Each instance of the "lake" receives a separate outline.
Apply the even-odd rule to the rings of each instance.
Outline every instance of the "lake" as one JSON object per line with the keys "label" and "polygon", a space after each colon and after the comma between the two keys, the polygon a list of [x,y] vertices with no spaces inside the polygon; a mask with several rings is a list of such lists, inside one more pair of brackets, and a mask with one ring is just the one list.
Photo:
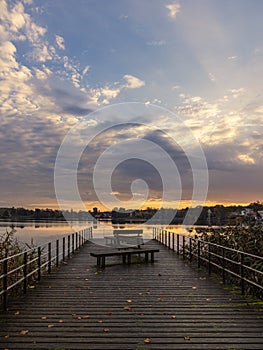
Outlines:
{"label": "lake", "polygon": [[[8,230],[14,229],[16,238],[21,242],[30,244],[33,239],[34,245],[41,245],[60,237],[68,235],[74,232],[91,226],[93,229],[93,238],[100,239],[107,235],[111,235],[114,228],[115,229],[142,228],[144,233],[144,238],[151,239],[152,237],[153,226],[142,225],[130,224],[113,224],[110,222],[98,222],[97,226],[93,222],[85,221],[76,221],[72,222],[72,226],[64,221],[55,221],[51,222],[39,221],[24,221],[18,222],[4,221],[0,221],[0,234],[1,234]],[[167,228],[174,233],[189,234],[189,230],[179,225],[172,225]],[[162,228],[161,224],[154,227]]]}

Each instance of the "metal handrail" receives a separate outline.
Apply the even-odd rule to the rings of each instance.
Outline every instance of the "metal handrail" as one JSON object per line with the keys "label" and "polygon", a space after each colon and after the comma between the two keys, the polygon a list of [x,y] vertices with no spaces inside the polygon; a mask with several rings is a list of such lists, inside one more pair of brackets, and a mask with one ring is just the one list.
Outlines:
{"label": "metal handrail", "polygon": [[[12,255],[0,260],[1,273],[0,276],[0,282],[1,286],[0,291],[0,295],[2,298],[2,306],[4,311],[7,310],[7,304],[8,294],[18,285],[23,284],[23,293],[26,294],[30,281],[30,277],[35,277],[34,281],[40,282],[42,276],[42,272],[46,271],[50,274],[53,266],[59,266],[60,261],[65,261],[66,257],[70,257],[78,249],[86,243],[92,236],[92,227],[87,228],[52,241],[46,243],[33,248],[28,249],[22,252]],[[18,266],[10,266],[12,260],[16,260],[21,259]]]}
{"label": "metal handrail", "polygon": [[[253,262],[258,261],[263,263],[263,256],[260,256],[235,249],[211,242],[205,241],[195,237],[179,234],[158,228],[153,228],[153,238],[174,251],[182,255],[184,259],[188,258],[191,262],[194,257],[198,263],[199,268],[202,262],[208,267],[209,273],[211,273],[212,267],[216,268],[222,275],[223,283],[225,283],[228,275],[230,275],[238,279],[241,288],[242,294],[244,294],[248,285],[254,286],[262,295],[263,285],[258,282],[258,279],[263,279],[263,272],[253,266]],[[251,259],[251,264],[244,261],[245,257]],[[229,256],[230,253],[237,254],[235,258]],[[253,280],[254,275],[258,276],[258,278]],[[215,253],[213,248],[217,249]],[[194,242],[196,246],[192,246]]]}

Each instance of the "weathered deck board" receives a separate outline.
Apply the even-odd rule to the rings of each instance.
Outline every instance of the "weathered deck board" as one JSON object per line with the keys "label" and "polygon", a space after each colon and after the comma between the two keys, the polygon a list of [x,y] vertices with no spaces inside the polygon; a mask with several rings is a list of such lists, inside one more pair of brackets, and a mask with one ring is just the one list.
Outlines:
{"label": "weathered deck board", "polygon": [[[0,349],[7,349],[207,349],[263,349],[263,311],[257,311],[253,305],[248,305],[242,295],[231,293],[202,271],[191,267],[174,253],[154,242],[150,242],[151,246],[160,248],[160,252],[156,254],[155,263],[123,265],[117,256],[106,262],[113,265],[98,273],[95,266],[96,262],[90,255],[90,251],[100,248],[89,244],[79,253],[45,279],[35,289],[29,290],[27,296],[13,301],[9,305],[8,312],[0,316],[1,327],[0,334]],[[28,330],[27,335],[20,334],[21,330]]]}

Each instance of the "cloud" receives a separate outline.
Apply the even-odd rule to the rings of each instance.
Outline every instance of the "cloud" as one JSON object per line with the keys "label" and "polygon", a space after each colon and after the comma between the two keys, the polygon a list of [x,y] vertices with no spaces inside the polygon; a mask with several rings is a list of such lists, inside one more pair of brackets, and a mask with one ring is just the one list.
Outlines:
{"label": "cloud", "polygon": [[156,40],[148,41],[146,44],[146,45],[155,47],[162,46],[166,45],[166,41],[162,39],[163,40]]}
{"label": "cloud", "polygon": [[212,82],[216,81],[215,75],[213,73],[209,73],[209,78]]}
{"label": "cloud", "polygon": [[128,15],[122,14],[121,14],[118,19],[121,20],[126,20],[130,17]]}
{"label": "cloud", "polygon": [[235,60],[239,57],[237,56],[228,56],[227,59],[230,60]]}
{"label": "cloud", "polygon": [[169,12],[169,17],[173,18],[174,19],[175,19],[177,15],[180,11],[181,6],[180,5],[179,3],[173,3],[165,5],[166,8]]}
{"label": "cloud", "polygon": [[231,93],[232,98],[236,99],[242,96],[246,93],[246,90],[243,88],[240,88],[236,89],[231,89],[227,90]]}
{"label": "cloud", "polygon": [[88,65],[83,69],[82,74],[82,76],[86,75],[90,69],[90,66]]}
{"label": "cloud", "polygon": [[127,84],[125,84],[125,88],[130,89],[134,89],[139,88],[145,85],[145,82],[142,80],[132,75],[127,74],[123,76],[123,79],[126,80]]}
{"label": "cloud", "polygon": [[89,95],[92,103],[99,105],[102,104],[104,105],[109,104],[111,100],[116,98],[124,89],[135,89],[140,88],[145,85],[144,81],[132,75],[127,74],[123,76],[123,78],[126,82],[126,83],[115,82],[110,84],[111,83],[107,83],[103,86],[98,88],[91,88],[89,91]]}
{"label": "cloud", "polygon": [[253,158],[246,154],[240,154],[239,156],[238,154],[238,159],[244,163],[249,164],[255,164],[255,160]]}
{"label": "cloud", "polygon": [[55,37],[56,43],[59,48],[59,49],[64,50],[65,50],[65,42],[64,38],[58,35],[55,35]]}
{"label": "cloud", "polygon": [[182,101],[181,105],[177,108],[177,111],[181,114],[195,119],[198,117],[199,122],[200,121],[205,119],[203,118],[212,118],[216,117],[219,113],[219,105],[216,103],[210,103],[201,97],[199,96],[187,96],[184,94],[180,94],[181,99]]}
{"label": "cloud", "polygon": [[90,100],[86,93],[81,91],[69,82],[61,79],[55,79],[54,77],[50,77],[41,82],[39,82],[36,86],[37,93],[45,99],[48,103],[45,110],[56,114],[60,116],[61,114],[64,118],[67,116],[82,116],[86,115],[91,112],[89,105]]}
{"label": "cloud", "polygon": [[89,91],[90,97],[92,102],[97,105],[103,104],[105,105],[110,103],[110,101],[118,96],[121,90],[121,88],[114,85],[107,84],[103,87],[99,88],[91,88]]}

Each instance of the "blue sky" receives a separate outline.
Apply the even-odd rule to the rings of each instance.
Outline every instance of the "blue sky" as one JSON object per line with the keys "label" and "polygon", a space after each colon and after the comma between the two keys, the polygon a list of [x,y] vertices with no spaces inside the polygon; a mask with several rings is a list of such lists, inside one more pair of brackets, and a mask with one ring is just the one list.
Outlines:
{"label": "blue sky", "polygon": [[[118,103],[137,102],[147,105],[153,104],[165,108],[179,116],[183,122],[194,134],[205,154],[209,173],[209,189],[206,203],[248,203],[255,200],[262,200],[263,179],[262,174],[263,78],[263,2],[259,0],[154,0],[71,0],[45,1],[31,0],[15,1],[0,0],[0,145],[1,151],[0,206],[56,207],[56,198],[54,188],[54,167],[58,150],[68,131],[79,121],[92,119],[89,113],[103,107]],[[157,174],[145,165],[128,163],[115,171],[113,190],[125,199],[129,197],[130,190],[128,184],[139,177],[150,181],[150,194],[153,206],[160,196],[161,186]],[[94,165],[101,152],[115,141],[122,139],[124,134],[116,129],[114,135],[108,133],[101,144],[91,145],[92,152],[85,158],[87,169],[90,161]],[[98,204],[91,184],[91,173],[87,174],[79,183],[88,208]],[[186,180],[183,186],[183,203],[188,203],[191,181]],[[164,145],[165,138],[147,130],[147,138]],[[179,148],[165,145],[172,157],[178,160]],[[178,169],[183,174],[188,169],[185,162],[178,162]],[[177,122],[172,125],[163,125],[164,129],[176,129]]]}

